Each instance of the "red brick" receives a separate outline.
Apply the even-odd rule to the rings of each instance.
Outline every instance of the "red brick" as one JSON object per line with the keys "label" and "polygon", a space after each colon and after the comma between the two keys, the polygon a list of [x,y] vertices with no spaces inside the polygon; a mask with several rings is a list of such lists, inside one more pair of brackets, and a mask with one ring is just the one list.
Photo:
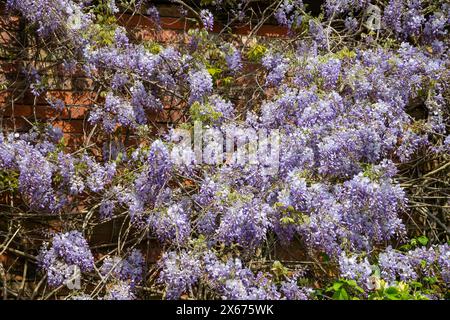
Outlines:
{"label": "red brick", "polygon": [[2,92],[0,92],[0,106],[1,106],[6,103],[6,102],[9,98],[10,96],[10,92],[6,91]]}
{"label": "red brick", "polygon": [[70,91],[64,90],[66,91],[50,91],[37,97],[36,97],[30,92],[26,92],[22,98],[18,102],[22,104],[33,104],[36,99],[36,104],[41,105],[48,105],[47,99],[51,100],[50,101],[58,99],[62,100],[66,105],[92,105],[95,97],[95,93],[91,91],[86,91],[78,92]]}
{"label": "red brick", "polygon": [[33,114],[33,110],[31,106],[27,105],[14,105],[14,109],[10,103],[3,108],[2,109],[4,116],[9,117],[13,116],[15,117],[19,117],[23,116],[27,117]]}
{"label": "red brick", "polygon": [[14,130],[18,132],[27,132],[31,127],[30,123],[22,118],[17,117],[15,118],[8,118],[3,120],[3,128],[6,132],[10,132]]}
{"label": "red brick", "polygon": [[13,32],[9,31],[1,31],[0,34],[0,45],[4,46],[6,45],[11,46],[13,45],[17,45],[17,42],[13,34]]}
{"label": "red brick", "polygon": [[[142,27],[151,28],[157,31],[158,27],[151,19],[141,16],[131,16],[127,14],[121,14],[117,16],[119,24],[124,26],[128,28]],[[161,29],[178,30],[184,30],[186,25],[192,27],[195,25],[189,22],[185,23],[185,19],[179,18],[165,17],[161,17]]]}
{"label": "red brick", "polygon": [[72,92],[63,91],[59,92],[51,92],[50,95],[52,97],[58,98],[64,101],[65,104],[72,105],[91,105],[93,104],[93,100],[95,97],[95,93],[90,91],[78,92]]}
{"label": "red brick", "polygon": [[84,119],[86,116],[89,109],[90,108],[84,107],[74,106],[69,108],[70,119]]}
{"label": "red brick", "polygon": [[6,12],[0,8],[0,28],[10,30],[18,30],[20,25],[20,18],[17,16],[13,16],[5,14]]}
{"label": "red brick", "polygon": [[84,141],[84,134],[80,133],[64,133],[63,136],[63,138],[67,146],[69,146],[70,149],[76,150],[77,147],[82,145]]}
{"label": "red brick", "polygon": [[147,41],[155,41],[163,43],[173,43],[171,44],[179,43],[184,41],[184,35],[178,31],[172,30],[162,30],[158,32],[144,28],[139,28],[134,34],[137,39]]}
{"label": "red brick", "polygon": [[[1,109],[5,117],[9,117],[13,116],[18,117],[22,116],[29,117],[36,115],[37,119],[44,120],[44,119],[59,118],[64,120],[77,119],[83,119],[86,114],[87,108],[83,107],[73,107],[65,108],[61,111],[56,110],[50,106],[44,105],[37,105],[33,107],[32,105],[14,105],[14,110],[10,104]],[[33,108],[35,110],[33,113]]]}
{"label": "red brick", "polygon": [[16,73],[18,70],[18,63],[16,62],[9,62],[5,60],[0,60],[0,73],[8,74],[11,73]]}
{"label": "red brick", "polygon": [[56,127],[60,128],[64,133],[83,133],[83,121],[81,120],[72,120],[70,121],[55,121],[51,124]]}

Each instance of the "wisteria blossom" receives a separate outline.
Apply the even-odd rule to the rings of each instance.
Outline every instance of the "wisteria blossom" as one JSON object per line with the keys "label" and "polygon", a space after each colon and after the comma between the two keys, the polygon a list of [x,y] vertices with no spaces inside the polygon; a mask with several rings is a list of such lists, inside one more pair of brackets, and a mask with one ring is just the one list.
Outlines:
{"label": "wisteria blossom", "polygon": [[[21,34],[13,48],[4,49],[17,73],[0,75],[2,115],[0,139],[0,241],[8,274],[3,284],[7,296],[89,300],[188,299],[265,300],[352,299],[447,299],[450,280],[450,252],[448,242],[448,166],[450,146],[449,46],[450,6],[447,1],[395,0],[373,2],[366,0],[324,0],[312,7],[311,1],[279,0],[270,5],[245,1],[203,1],[194,7],[182,1],[171,1],[174,11],[150,1],[7,0],[5,15],[20,16]],[[28,279],[35,276],[34,287],[10,288],[12,279]],[[18,51],[27,52],[27,61],[18,60]],[[181,13],[177,19],[166,17],[168,11]],[[26,261],[23,269],[15,266]]]}

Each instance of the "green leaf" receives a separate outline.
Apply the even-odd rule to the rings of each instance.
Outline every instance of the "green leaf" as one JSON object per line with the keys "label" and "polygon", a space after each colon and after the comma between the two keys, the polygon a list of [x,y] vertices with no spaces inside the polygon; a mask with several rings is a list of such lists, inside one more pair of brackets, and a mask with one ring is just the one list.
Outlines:
{"label": "green leaf", "polygon": [[356,290],[360,292],[360,293],[364,293],[365,292],[364,289],[357,285],[353,288]]}
{"label": "green leaf", "polygon": [[381,277],[381,271],[379,266],[375,265],[374,267],[373,265],[373,271],[374,271],[373,275],[379,278]]}
{"label": "green leaf", "polygon": [[410,244],[407,244],[400,246],[398,249],[402,251],[407,251],[411,250],[411,246]]}
{"label": "green leaf", "polygon": [[277,260],[276,262],[275,260],[272,266],[271,270],[275,275],[279,277],[288,273],[288,269],[287,268],[283,266],[281,262]]}
{"label": "green leaf", "polygon": [[256,44],[252,46],[247,53],[247,58],[252,61],[255,62],[259,62],[264,55],[267,50],[268,49],[264,46],[259,44]]}
{"label": "green leaf", "polygon": [[410,285],[416,288],[420,288],[424,286],[419,282],[413,281],[409,283],[411,284]]}
{"label": "green leaf", "polygon": [[349,286],[354,287],[358,286],[357,285],[356,281],[354,280],[347,280],[346,282]]}
{"label": "green leaf", "polygon": [[421,260],[420,263],[422,268],[426,268],[427,264],[428,263],[424,260]]}
{"label": "green leaf", "polygon": [[343,282],[335,282],[332,287],[332,288],[334,291],[338,291],[344,284]]}
{"label": "green leaf", "polygon": [[437,282],[437,278],[435,277],[429,277],[427,276],[422,279],[430,284],[435,284]]}
{"label": "green leaf", "polygon": [[207,68],[207,70],[213,78],[215,78],[222,73],[222,69],[218,68],[210,67],[211,68]]}
{"label": "green leaf", "polygon": [[324,262],[326,262],[330,261],[330,257],[325,253],[323,252],[322,251],[321,256]]}
{"label": "green leaf", "polygon": [[401,299],[397,296],[399,295],[393,294],[387,294],[385,295],[388,300],[399,300]]}
{"label": "green leaf", "polygon": [[332,299],[337,300],[339,300],[340,294],[340,290],[337,291],[333,294]]}
{"label": "green leaf", "polygon": [[346,288],[341,288],[339,291],[338,301],[339,300],[349,300],[349,296],[346,290],[344,289]]}
{"label": "green leaf", "polygon": [[399,292],[399,290],[395,287],[390,287],[385,290],[386,294],[398,294]]}
{"label": "green leaf", "polygon": [[421,236],[417,238],[417,240],[422,246],[426,246],[428,244],[429,240],[426,236]]}
{"label": "green leaf", "polygon": [[231,85],[234,79],[233,77],[229,76],[224,78],[223,77],[222,81],[224,85]]}
{"label": "green leaf", "polygon": [[289,217],[282,217],[280,220],[281,223],[284,224],[294,224],[295,222],[295,220],[293,218]]}

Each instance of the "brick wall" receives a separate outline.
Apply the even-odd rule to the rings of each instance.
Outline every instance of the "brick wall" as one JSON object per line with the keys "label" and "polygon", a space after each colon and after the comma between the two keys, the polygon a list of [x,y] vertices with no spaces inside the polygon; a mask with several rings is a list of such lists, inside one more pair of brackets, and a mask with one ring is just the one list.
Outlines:
{"label": "brick wall", "polygon": [[[4,132],[24,132],[29,130],[35,121],[49,123],[63,130],[65,141],[70,145],[77,146],[86,142],[89,138],[92,129],[86,121],[87,112],[95,102],[100,102],[98,88],[93,84],[91,79],[85,78],[82,72],[77,71],[73,74],[67,74],[60,65],[54,65],[47,61],[40,61],[40,58],[45,58],[48,53],[41,49],[35,38],[25,32],[25,24],[19,17],[7,15],[4,5],[0,10],[0,126]],[[176,8],[169,5],[160,5],[159,9],[161,16],[161,26],[159,30],[152,21],[146,17],[121,13],[117,15],[118,22],[132,32],[133,36],[140,40],[151,40],[166,45],[176,45],[187,41],[187,31],[191,28],[196,27],[195,21],[191,18],[180,17]],[[46,93],[36,97],[27,88],[23,70],[29,65],[32,60],[48,73],[49,89]],[[161,113],[150,115],[156,133],[159,129],[163,130],[169,123],[183,121],[183,111],[168,108]],[[251,79],[244,77],[229,89],[233,100],[239,105],[246,101],[245,97],[252,88]],[[270,39],[284,38],[287,34],[287,28],[266,24],[259,27],[252,35],[259,38]],[[253,25],[232,26],[232,32],[242,38],[247,37]],[[61,99],[67,106],[61,113],[50,107],[48,100]],[[213,29],[215,33],[220,32],[223,26],[218,21]],[[247,63],[245,67],[251,71],[255,66]]]}
{"label": "brick wall", "polygon": [[[33,121],[46,122],[62,129],[64,133],[64,137],[69,146],[75,147],[82,144],[86,145],[90,140],[92,127],[85,121],[89,110],[95,102],[100,102],[98,88],[78,70],[71,74],[66,74],[60,64],[54,67],[50,65],[47,71],[51,77],[50,90],[45,94],[35,97],[27,88],[24,74],[20,71],[29,64],[31,60],[29,54],[36,51],[36,43],[34,38],[25,33],[25,24],[18,16],[11,16],[6,13],[4,7],[0,7],[0,125],[3,132],[26,132],[31,128]],[[161,18],[161,29],[157,29],[148,19],[123,13],[117,16],[119,23],[131,30],[137,39],[152,40],[165,45],[176,45],[187,41],[187,32],[189,28],[196,27],[194,22],[177,15],[177,10],[164,6],[160,8]],[[117,241],[117,228],[121,225],[117,221],[99,225],[93,232],[90,239],[94,246]],[[243,77],[227,90],[237,106],[247,103],[249,92],[253,91],[254,85],[252,77]],[[170,124],[184,120],[182,110],[173,110],[168,107],[164,112],[150,115],[156,130],[165,128]],[[288,29],[274,25],[264,24],[253,35],[265,41],[270,41],[286,37]],[[302,260],[304,253],[298,245],[293,244],[288,247],[276,247],[274,254],[282,259],[287,261]],[[147,261],[157,261],[160,250],[157,241],[150,240],[143,248],[147,253]],[[249,25],[233,27],[233,33],[244,39],[249,35],[251,29]],[[67,107],[61,112],[56,111],[48,104],[48,100],[61,99]],[[257,66],[244,61],[244,66],[249,72],[254,71]],[[220,32],[222,26],[216,22],[214,33]],[[5,259],[14,259],[5,253],[0,258]],[[1,87],[8,80],[8,87]],[[42,62],[41,67],[46,64]]]}

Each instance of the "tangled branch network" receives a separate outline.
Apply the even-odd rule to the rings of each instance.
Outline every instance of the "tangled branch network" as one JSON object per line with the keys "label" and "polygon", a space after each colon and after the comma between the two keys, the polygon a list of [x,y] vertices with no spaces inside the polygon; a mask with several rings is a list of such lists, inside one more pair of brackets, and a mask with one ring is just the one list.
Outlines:
{"label": "tangled branch network", "polygon": [[[1,108],[16,108],[28,93],[34,102],[26,131],[1,121],[0,148],[0,280],[3,298],[37,299],[446,299],[450,280],[449,216],[450,84],[450,4],[444,0],[221,1],[172,0],[165,6],[180,17],[169,23],[158,6],[147,0],[6,0],[3,16],[21,19],[20,44],[2,50],[17,67],[16,77],[0,76],[2,95],[7,97]],[[56,124],[74,108],[65,98],[54,95],[55,87],[67,85],[57,82],[62,73],[72,83],[82,79],[91,92],[80,138],[76,141]],[[176,40],[163,40],[171,23],[181,26]],[[41,120],[37,115],[44,106],[54,115]],[[263,33],[268,28],[279,31],[276,37]],[[276,131],[277,140],[264,139]],[[191,136],[197,141],[191,149]]]}

